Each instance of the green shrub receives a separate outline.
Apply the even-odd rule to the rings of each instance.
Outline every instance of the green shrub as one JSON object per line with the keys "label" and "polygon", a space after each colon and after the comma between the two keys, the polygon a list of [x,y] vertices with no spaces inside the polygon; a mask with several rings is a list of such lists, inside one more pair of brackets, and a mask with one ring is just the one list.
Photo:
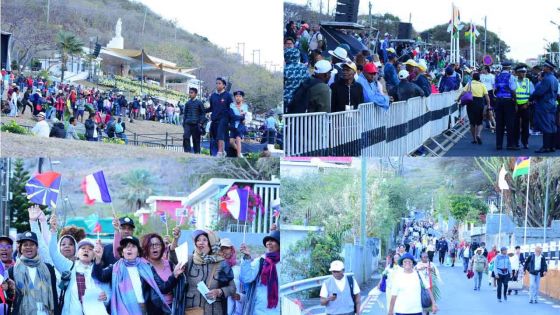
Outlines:
{"label": "green shrub", "polygon": [[103,143],[107,143],[120,144],[125,144],[125,141],[123,139],[117,138],[103,138]]}
{"label": "green shrub", "polygon": [[1,131],[6,132],[18,134],[30,134],[30,130],[29,132],[28,129],[24,127],[19,125],[15,120],[12,120],[6,124],[2,125],[0,129]]}

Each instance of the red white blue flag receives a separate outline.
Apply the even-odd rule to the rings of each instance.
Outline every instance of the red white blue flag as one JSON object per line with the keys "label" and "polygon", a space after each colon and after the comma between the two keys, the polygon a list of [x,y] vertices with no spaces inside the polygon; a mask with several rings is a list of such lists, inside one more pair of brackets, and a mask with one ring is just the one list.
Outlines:
{"label": "red white blue flag", "polygon": [[82,182],[82,190],[85,196],[85,203],[89,205],[93,205],[96,201],[106,203],[112,203],[111,198],[109,192],[108,187],[106,183],[103,171],[99,171],[97,172],[86,176]]}
{"label": "red white blue flag", "polygon": [[27,197],[30,201],[36,204],[44,205],[48,206],[52,208],[56,208],[57,201],[60,190],[61,178],[61,174],[54,172],[44,172],[46,173],[41,173],[35,176],[28,181],[25,186]]}
{"label": "red white blue flag", "polygon": [[226,195],[230,198],[227,202],[227,208],[230,213],[234,219],[241,221],[247,221],[248,203],[249,190],[245,189],[238,188],[230,191]]}

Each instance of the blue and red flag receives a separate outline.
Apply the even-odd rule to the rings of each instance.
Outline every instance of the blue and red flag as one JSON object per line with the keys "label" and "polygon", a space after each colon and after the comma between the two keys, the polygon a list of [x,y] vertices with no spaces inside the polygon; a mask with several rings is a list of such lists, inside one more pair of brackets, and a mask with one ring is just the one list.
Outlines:
{"label": "blue and red flag", "polygon": [[231,214],[234,219],[241,221],[247,221],[248,203],[249,192],[247,189],[237,188],[239,189],[230,190],[226,195],[230,198],[226,202],[227,209]]}
{"label": "blue and red flag", "polygon": [[57,201],[60,190],[61,180],[61,174],[54,172],[47,172],[38,174],[32,178],[26,183],[25,188],[28,199],[32,202],[36,204],[44,205],[48,206],[52,208],[56,208]]}

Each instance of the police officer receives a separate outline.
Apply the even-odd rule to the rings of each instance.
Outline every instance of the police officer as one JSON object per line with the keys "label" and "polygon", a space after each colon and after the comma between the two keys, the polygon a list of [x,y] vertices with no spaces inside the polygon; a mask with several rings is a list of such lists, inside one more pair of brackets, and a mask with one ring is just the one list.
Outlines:
{"label": "police officer", "polygon": [[555,152],[554,145],[554,134],[556,133],[557,129],[555,118],[557,107],[556,99],[558,92],[558,81],[554,75],[555,65],[547,60],[544,65],[543,70],[543,77],[542,81],[538,83],[533,94],[530,97],[530,101],[535,101],[534,122],[535,128],[543,133],[543,146],[534,153],[548,153]]}
{"label": "police officer", "polygon": [[517,78],[516,98],[517,110],[515,117],[514,132],[514,142],[516,147],[519,147],[519,142],[520,138],[524,149],[528,149],[529,127],[530,116],[529,103],[529,98],[534,89],[533,83],[526,77],[527,73],[526,65],[520,64],[514,68]]}
{"label": "police officer", "polygon": [[496,146],[497,150],[503,150],[503,139],[505,130],[507,130],[507,150],[519,150],[519,148],[515,146],[514,135],[514,129],[516,113],[516,94],[515,94],[517,86],[514,76],[510,72],[511,66],[511,62],[504,62],[502,65],[502,70],[496,77],[494,87],[494,92],[495,102],[494,106],[496,118]]}

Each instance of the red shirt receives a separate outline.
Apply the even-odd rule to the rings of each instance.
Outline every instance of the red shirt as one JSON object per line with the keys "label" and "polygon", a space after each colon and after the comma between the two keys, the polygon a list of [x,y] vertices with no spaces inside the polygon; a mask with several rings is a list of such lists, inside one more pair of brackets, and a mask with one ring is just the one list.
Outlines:
{"label": "red shirt", "polygon": [[497,255],[498,251],[490,251],[488,254],[487,258],[489,263],[493,260],[493,258]]}

